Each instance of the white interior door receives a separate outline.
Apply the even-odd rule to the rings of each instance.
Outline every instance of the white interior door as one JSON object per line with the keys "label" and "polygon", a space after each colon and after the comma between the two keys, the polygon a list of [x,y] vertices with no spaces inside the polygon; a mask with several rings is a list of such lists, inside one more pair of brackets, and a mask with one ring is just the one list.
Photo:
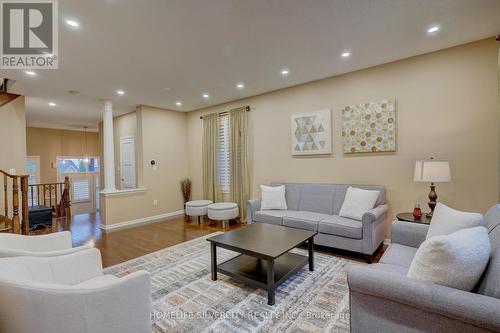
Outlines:
{"label": "white interior door", "polygon": [[136,182],[135,159],[135,137],[124,137],[120,139],[120,164],[121,186],[122,189],[132,189],[136,188]]}

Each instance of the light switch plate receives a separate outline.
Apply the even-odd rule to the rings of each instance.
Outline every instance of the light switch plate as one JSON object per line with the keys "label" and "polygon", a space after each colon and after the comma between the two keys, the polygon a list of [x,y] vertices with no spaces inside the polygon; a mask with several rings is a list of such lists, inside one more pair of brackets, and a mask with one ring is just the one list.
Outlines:
{"label": "light switch plate", "polygon": [[9,168],[9,173],[13,175],[17,174],[16,173],[16,169],[14,168],[10,169]]}

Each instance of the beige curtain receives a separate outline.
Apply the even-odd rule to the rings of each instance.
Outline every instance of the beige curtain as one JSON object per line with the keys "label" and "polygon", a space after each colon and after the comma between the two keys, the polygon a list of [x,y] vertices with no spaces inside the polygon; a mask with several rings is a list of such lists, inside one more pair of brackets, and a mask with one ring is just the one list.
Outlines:
{"label": "beige curtain", "polygon": [[240,216],[241,220],[246,219],[246,202],[249,198],[250,194],[250,185],[248,161],[248,116],[246,108],[241,108],[229,111],[230,144],[230,163],[231,167],[230,178],[230,196],[232,201],[238,204],[240,211]]}
{"label": "beige curtain", "polygon": [[219,118],[218,114],[208,114],[203,117],[203,139],[202,152],[203,174],[203,198],[209,200],[216,202],[220,201],[221,195],[219,184],[219,162],[218,158],[219,142]]}

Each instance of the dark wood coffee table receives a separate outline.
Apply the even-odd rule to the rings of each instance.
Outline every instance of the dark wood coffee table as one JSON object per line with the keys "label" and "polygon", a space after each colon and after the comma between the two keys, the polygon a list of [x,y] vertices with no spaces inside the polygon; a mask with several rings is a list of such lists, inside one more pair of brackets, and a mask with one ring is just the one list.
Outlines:
{"label": "dark wood coffee table", "polygon": [[[275,305],[275,289],[289,277],[308,263],[310,272],[314,270],[314,237],[318,232],[261,223],[254,223],[245,227],[208,238],[211,245],[211,280],[217,280],[217,272],[221,273],[253,286],[268,290],[268,305]],[[242,254],[217,265],[216,251],[217,247],[225,248]],[[308,257],[288,252],[306,241],[308,245]]]}

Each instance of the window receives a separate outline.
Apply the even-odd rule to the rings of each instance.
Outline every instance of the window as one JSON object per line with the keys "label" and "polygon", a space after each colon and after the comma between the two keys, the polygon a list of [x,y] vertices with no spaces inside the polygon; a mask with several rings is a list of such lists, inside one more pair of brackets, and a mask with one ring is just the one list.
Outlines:
{"label": "window", "polygon": [[58,174],[73,173],[84,173],[99,172],[99,159],[96,157],[91,157],[87,158],[83,157],[58,157],[57,162]]}
{"label": "window", "polygon": [[[26,161],[26,169],[28,176],[29,174],[28,183],[29,185],[38,184],[40,183],[40,156],[27,156]],[[29,192],[28,193],[29,197],[28,204],[31,206],[38,206],[38,187],[34,186],[29,188]]]}
{"label": "window", "polygon": [[219,184],[223,193],[228,193],[230,190],[230,177],[231,167],[230,163],[229,130],[229,115],[223,115],[220,117],[219,138]]}
{"label": "window", "polygon": [[88,178],[76,178],[78,179],[73,179],[72,186],[73,193],[72,200],[72,201],[76,203],[79,202],[83,202],[90,201],[91,197],[90,196],[90,183]]}

